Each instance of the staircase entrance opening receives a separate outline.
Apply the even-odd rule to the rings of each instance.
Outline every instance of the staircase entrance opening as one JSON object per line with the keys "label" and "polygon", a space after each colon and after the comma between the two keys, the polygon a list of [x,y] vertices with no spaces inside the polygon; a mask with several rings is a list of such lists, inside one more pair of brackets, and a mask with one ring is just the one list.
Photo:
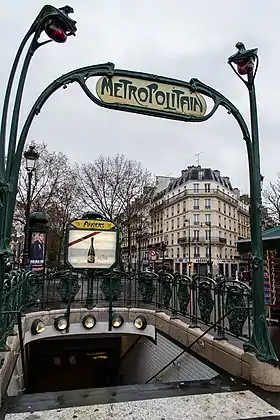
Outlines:
{"label": "staircase entrance opening", "polygon": [[121,346],[121,338],[92,338],[77,336],[77,338],[68,338],[68,337],[37,340],[28,344],[26,349],[27,357],[27,382],[26,393],[35,393],[50,392],[115,386],[119,385],[118,380],[118,374]]}

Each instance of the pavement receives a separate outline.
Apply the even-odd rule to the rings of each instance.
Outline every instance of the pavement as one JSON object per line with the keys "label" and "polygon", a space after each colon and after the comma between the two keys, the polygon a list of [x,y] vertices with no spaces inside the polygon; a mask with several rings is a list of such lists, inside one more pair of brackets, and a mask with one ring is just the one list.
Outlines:
{"label": "pavement", "polygon": [[54,420],[73,419],[90,420],[94,419],[103,420],[107,419],[118,420],[129,418],[135,420],[143,420],[149,418],[149,420],[198,420],[202,419],[207,420],[269,419],[274,420],[280,419],[280,396],[263,391],[250,386],[246,383],[227,376],[219,375],[211,381],[197,381],[162,384],[128,385],[124,386],[39,394],[28,394],[17,397],[10,397],[5,400],[0,419],[11,420]]}

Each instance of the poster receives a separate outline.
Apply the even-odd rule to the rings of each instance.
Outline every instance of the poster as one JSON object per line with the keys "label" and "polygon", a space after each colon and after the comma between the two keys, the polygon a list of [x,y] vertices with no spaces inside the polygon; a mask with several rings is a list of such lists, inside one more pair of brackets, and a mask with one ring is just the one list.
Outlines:
{"label": "poster", "polygon": [[31,239],[30,243],[29,254],[30,270],[33,271],[41,271],[44,269],[45,261],[45,253],[46,237],[46,233],[38,232],[32,232],[31,235]]}
{"label": "poster", "polygon": [[104,231],[69,229],[68,254],[68,262],[74,269],[110,269],[115,263],[116,259],[117,231]]}

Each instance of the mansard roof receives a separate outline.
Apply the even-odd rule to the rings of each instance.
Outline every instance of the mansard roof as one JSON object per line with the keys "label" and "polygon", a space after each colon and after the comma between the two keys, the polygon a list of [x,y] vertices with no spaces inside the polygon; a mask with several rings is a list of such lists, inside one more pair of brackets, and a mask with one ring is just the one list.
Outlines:
{"label": "mansard roof", "polygon": [[214,181],[231,190],[233,190],[229,177],[223,177],[220,175],[220,171],[216,170],[212,170],[211,168],[203,168],[200,166],[189,166],[188,168],[182,171],[181,177],[175,179],[175,180],[171,181],[166,190],[167,193],[177,188],[188,181]]}

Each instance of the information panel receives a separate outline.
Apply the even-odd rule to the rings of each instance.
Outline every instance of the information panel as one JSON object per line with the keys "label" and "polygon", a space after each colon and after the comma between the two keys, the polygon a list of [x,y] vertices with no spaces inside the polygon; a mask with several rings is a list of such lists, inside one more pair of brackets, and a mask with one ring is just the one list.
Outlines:
{"label": "information panel", "polygon": [[[67,259],[69,264],[75,269],[109,269],[116,263],[117,243],[117,230],[114,224],[110,222],[94,221],[89,220],[86,229],[84,226],[84,221],[80,224],[76,221],[72,222],[69,228],[68,235],[68,246]],[[88,226],[98,226],[100,229],[89,229]],[[111,228],[111,231],[106,229]]]}

